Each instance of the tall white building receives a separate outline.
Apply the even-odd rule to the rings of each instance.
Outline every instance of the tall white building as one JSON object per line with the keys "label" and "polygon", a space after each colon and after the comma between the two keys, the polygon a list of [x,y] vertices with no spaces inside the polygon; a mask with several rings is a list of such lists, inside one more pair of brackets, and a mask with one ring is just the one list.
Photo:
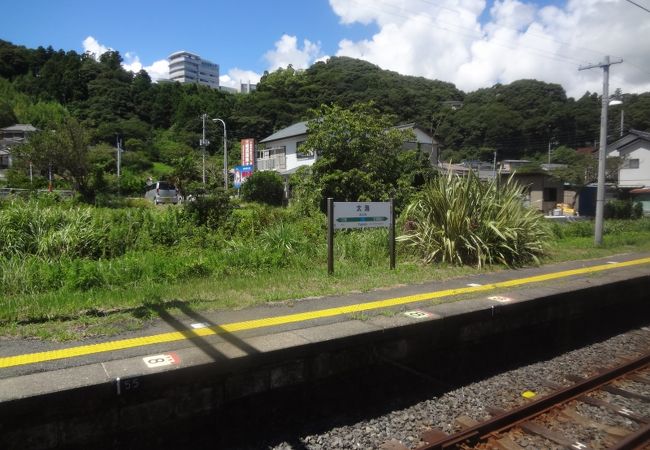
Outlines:
{"label": "tall white building", "polygon": [[215,89],[219,88],[219,65],[203,59],[198,55],[185,51],[179,51],[169,55],[168,59],[169,63],[169,76],[170,80],[182,83],[196,83],[208,86]]}

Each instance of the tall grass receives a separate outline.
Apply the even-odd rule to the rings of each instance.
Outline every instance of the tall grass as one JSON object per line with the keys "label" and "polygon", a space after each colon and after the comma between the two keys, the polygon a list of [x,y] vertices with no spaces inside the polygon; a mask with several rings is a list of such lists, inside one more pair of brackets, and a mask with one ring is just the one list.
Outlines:
{"label": "tall grass", "polygon": [[544,254],[549,233],[548,228],[540,214],[523,206],[522,197],[522,188],[511,178],[499,184],[497,180],[484,182],[471,172],[468,176],[462,177],[452,174],[432,180],[407,207],[403,215],[405,219],[405,233],[398,239],[411,247],[427,263],[438,261],[461,265],[470,264],[479,267],[490,264],[499,263],[508,266],[517,266],[536,261]]}

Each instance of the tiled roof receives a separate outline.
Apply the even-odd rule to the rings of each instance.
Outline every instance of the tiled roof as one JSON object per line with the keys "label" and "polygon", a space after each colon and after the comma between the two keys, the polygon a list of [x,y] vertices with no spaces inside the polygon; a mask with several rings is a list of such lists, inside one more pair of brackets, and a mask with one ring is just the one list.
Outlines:
{"label": "tiled roof", "polygon": [[280,130],[264,139],[259,142],[263,143],[275,141],[291,137],[307,134],[307,121],[302,121]]}

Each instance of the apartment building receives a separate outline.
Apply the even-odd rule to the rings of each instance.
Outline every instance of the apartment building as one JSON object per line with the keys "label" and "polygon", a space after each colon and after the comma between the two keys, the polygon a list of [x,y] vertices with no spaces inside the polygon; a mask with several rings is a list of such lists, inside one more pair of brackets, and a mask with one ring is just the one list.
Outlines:
{"label": "apartment building", "polygon": [[169,63],[169,77],[171,81],[177,81],[181,83],[196,83],[208,86],[215,89],[219,89],[219,65],[206,60],[193,53],[185,51],[179,51],[169,55],[168,59]]}

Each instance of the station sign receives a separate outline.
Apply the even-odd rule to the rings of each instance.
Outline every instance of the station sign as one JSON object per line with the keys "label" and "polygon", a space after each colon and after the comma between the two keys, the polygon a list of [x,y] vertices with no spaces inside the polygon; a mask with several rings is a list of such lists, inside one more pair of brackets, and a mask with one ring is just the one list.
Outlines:
{"label": "station sign", "polygon": [[389,227],[391,224],[391,206],[390,202],[333,202],[334,225],[334,229],[359,228],[370,228]]}

